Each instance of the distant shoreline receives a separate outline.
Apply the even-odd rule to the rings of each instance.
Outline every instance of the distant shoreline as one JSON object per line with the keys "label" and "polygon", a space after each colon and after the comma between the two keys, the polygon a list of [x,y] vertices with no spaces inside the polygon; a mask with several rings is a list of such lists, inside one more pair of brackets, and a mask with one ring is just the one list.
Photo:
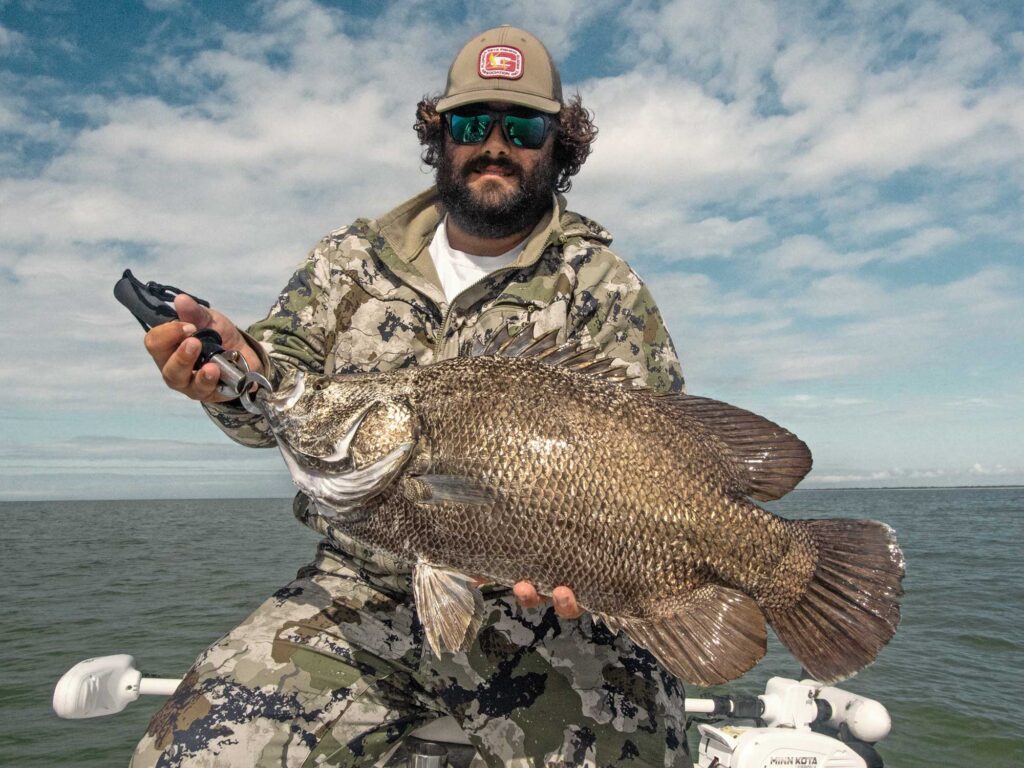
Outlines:
{"label": "distant shoreline", "polygon": [[[42,498],[34,497],[28,498],[0,499],[0,504],[69,502],[148,502],[171,501],[184,502],[193,501],[198,502],[244,500],[278,500],[284,503],[291,503],[295,496],[283,496],[279,497],[257,496],[250,497],[236,496],[196,497],[192,498],[166,496],[146,498]],[[1010,484],[1008,485],[968,485],[946,486],[851,486],[830,487],[818,486],[794,489],[791,493],[826,491],[906,491],[1001,490],[1024,489],[1024,484]]]}
{"label": "distant shoreline", "polygon": [[793,489],[795,491],[820,491],[857,490],[870,490],[874,491],[887,490],[978,490],[1001,489],[1015,489],[1024,488],[1022,484],[1009,484],[1005,485],[961,485],[939,486],[813,486]]}

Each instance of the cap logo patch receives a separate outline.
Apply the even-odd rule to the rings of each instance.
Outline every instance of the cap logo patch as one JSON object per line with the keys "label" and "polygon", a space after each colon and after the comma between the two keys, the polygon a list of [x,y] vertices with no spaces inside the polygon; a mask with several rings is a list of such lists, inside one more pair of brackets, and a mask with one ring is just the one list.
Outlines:
{"label": "cap logo patch", "polygon": [[521,77],[523,73],[523,57],[521,52],[516,48],[505,46],[491,46],[482,50],[480,54],[478,71],[481,78],[490,79],[499,78],[515,80]]}

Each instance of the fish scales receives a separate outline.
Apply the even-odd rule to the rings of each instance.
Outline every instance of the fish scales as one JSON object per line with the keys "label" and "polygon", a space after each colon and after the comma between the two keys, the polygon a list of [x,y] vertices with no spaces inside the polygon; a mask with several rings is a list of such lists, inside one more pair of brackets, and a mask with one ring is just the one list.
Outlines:
{"label": "fish scales", "polygon": [[[697,483],[683,486],[671,470],[681,456],[700,454],[689,433],[657,426],[667,424],[655,399],[601,386],[581,375],[524,362],[494,359],[454,362],[442,375],[413,376],[416,394],[412,405],[423,417],[424,436],[434,452],[431,473],[476,479],[508,496],[483,510],[450,503],[444,518],[424,512],[423,539],[411,542],[413,549],[431,560],[507,582],[529,577],[545,590],[564,583],[573,587],[581,601],[595,610],[620,615],[644,616],[650,614],[653,593],[663,597],[692,590],[695,580],[672,555],[679,538],[709,539],[719,509],[697,514],[701,486],[716,486],[713,462],[692,462]],[[394,551],[394,535],[382,530],[377,546]],[[400,486],[386,495],[392,503],[404,504]],[[566,392],[577,394],[567,406]]]}
{"label": "fish scales", "polygon": [[[420,376],[416,404],[434,449],[435,473],[474,477],[515,493],[497,512],[512,541],[496,541],[484,521],[462,506],[463,519],[450,521],[474,539],[429,554],[460,568],[472,565],[498,580],[532,577],[544,588],[568,583],[592,609],[619,615],[647,616],[671,595],[688,595],[701,581],[698,569],[729,575],[734,582],[751,584],[770,575],[789,542],[774,517],[728,495],[728,465],[715,456],[722,446],[692,419],[682,425],[671,417],[671,399],[610,386],[580,374],[520,360],[485,359],[456,361],[445,374],[456,380],[455,386],[442,383],[444,398],[431,385],[442,376]],[[736,535],[750,527],[753,514],[765,525],[759,537]],[[453,552],[475,552],[473,562],[452,562]],[[616,603],[616,597],[640,592],[644,602]],[[527,556],[537,561],[526,574],[521,563]],[[751,557],[755,543],[763,549],[760,557]],[[510,570],[496,571],[495,562],[506,563]]]}
{"label": "fish scales", "polygon": [[[896,630],[903,558],[887,527],[866,520],[838,530],[832,521],[786,521],[755,505],[748,496],[774,498],[795,485],[811,465],[806,446],[779,426],[731,406],[695,398],[662,395],[581,372],[579,364],[550,365],[532,355],[514,358],[491,353],[387,373],[327,379],[313,376],[267,403],[267,413],[297,484],[351,537],[416,566],[417,606],[435,651],[463,648],[475,632],[469,575],[508,585],[526,578],[547,594],[557,585],[570,585],[581,605],[651,649],[673,673],[702,685],[725,681],[751,667],[764,652],[765,615],[805,666],[824,680],[846,676],[870,661]],[[848,560],[873,562],[861,578],[834,575],[854,571]],[[836,651],[836,640],[853,635]]]}

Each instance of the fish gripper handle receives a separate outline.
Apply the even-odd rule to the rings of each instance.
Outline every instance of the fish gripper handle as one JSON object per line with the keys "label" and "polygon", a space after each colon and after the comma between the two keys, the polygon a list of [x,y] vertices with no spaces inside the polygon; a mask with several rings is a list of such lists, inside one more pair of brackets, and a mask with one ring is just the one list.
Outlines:
{"label": "fish gripper handle", "polygon": [[198,339],[202,344],[202,350],[194,366],[194,370],[198,370],[201,366],[210,361],[215,355],[219,355],[224,353],[221,336],[217,331],[208,328],[195,332],[192,337]]}
{"label": "fish gripper handle", "polygon": [[[114,297],[128,309],[146,331],[156,326],[179,319],[173,304],[174,297],[181,294],[189,296],[202,306],[209,307],[209,302],[172,286],[151,282],[143,283],[132,274],[130,269],[126,269],[114,287]],[[198,369],[214,357],[224,352],[220,335],[214,329],[205,329],[196,332],[193,337],[199,339],[202,344],[202,350],[193,369]]]}
{"label": "fish gripper handle", "polygon": [[187,295],[201,305],[209,308],[209,302],[172,286],[160,284],[153,281],[144,283],[135,277],[130,269],[126,269],[114,287],[114,297],[126,307],[147,331],[155,326],[178,319],[178,315],[173,306],[173,300],[178,295]]}

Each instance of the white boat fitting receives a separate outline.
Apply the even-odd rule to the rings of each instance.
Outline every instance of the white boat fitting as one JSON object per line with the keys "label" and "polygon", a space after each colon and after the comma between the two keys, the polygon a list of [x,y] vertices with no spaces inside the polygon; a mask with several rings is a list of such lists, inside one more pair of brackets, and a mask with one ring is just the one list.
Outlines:
{"label": "white boat fitting", "polygon": [[134,666],[135,658],[127,654],[119,654],[87,659],[78,663],[62,676],[55,687],[52,704],[56,714],[63,719],[81,719],[99,717],[118,713],[141,695],[154,695],[171,696],[180,683],[182,679],[164,678],[144,678]]}
{"label": "white boat fitting", "polygon": [[[718,720],[698,725],[700,740],[696,768],[778,768],[782,766],[812,766],[816,768],[881,768],[882,762],[872,745],[885,738],[891,730],[891,717],[880,702],[813,681],[777,677],[769,679],[764,694],[757,696],[715,696],[703,699],[685,699],[686,713]],[[62,676],[54,689],[53,708],[58,717],[72,720],[116,714],[142,695],[172,695],[181,679],[142,677],[131,655],[120,654],[93,658],[78,663]],[[452,752],[466,753],[470,742],[453,717],[436,719],[409,735],[410,748],[396,753],[405,764],[418,768],[442,768]],[[469,764],[466,759],[451,764]]]}

